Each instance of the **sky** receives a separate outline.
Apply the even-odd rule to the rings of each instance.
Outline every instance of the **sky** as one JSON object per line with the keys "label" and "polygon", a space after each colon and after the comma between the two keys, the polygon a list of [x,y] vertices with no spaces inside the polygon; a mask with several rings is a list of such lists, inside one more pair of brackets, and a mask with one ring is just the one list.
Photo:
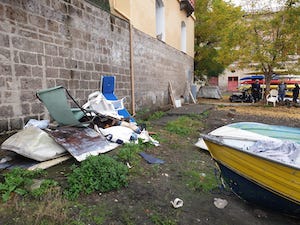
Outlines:
{"label": "sky", "polygon": [[242,6],[243,9],[247,11],[252,11],[261,9],[266,8],[276,10],[276,8],[280,7],[282,5],[277,2],[279,1],[273,0],[231,0],[231,2],[236,5],[238,6]]}

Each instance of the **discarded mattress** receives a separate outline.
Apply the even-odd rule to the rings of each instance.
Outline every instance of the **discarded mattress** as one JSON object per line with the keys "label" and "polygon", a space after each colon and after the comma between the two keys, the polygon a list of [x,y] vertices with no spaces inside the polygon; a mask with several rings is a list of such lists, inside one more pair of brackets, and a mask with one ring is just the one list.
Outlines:
{"label": "discarded mattress", "polygon": [[206,98],[210,98],[221,99],[222,97],[221,91],[220,91],[218,86],[202,86],[199,90],[197,96],[197,97]]}
{"label": "discarded mattress", "polygon": [[63,147],[58,144],[44,131],[37,127],[29,127],[24,129],[13,135],[3,142],[0,149],[12,151],[28,158],[33,159],[37,161],[44,161],[56,158],[62,156],[67,151]]}

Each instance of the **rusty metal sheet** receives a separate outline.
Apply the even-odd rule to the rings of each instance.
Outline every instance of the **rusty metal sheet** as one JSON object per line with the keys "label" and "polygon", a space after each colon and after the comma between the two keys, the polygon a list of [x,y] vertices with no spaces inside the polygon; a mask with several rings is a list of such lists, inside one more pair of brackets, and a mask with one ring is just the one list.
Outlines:
{"label": "rusty metal sheet", "polygon": [[48,130],[47,132],[54,140],[56,142],[65,148],[77,161],[81,161],[85,160],[88,156],[92,155],[96,155],[107,152],[119,146],[114,143],[108,142],[105,137],[94,130],[90,128],[70,127],[62,127],[54,130]]}

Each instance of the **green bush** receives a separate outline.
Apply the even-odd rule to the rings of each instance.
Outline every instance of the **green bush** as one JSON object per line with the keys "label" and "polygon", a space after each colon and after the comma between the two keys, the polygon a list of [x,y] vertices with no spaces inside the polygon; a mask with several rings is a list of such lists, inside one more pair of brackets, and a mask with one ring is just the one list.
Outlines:
{"label": "green bush", "polygon": [[82,193],[89,194],[95,191],[106,192],[118,189],[127,185],[128,168],[123,164],[108,156],[104,155],[98,156],[91,156],[81,163],[79,167],[75,165],[72,166],[72,173],[68,177],[68,187],[65,193],[68,199],[74,199],[78,197]]}

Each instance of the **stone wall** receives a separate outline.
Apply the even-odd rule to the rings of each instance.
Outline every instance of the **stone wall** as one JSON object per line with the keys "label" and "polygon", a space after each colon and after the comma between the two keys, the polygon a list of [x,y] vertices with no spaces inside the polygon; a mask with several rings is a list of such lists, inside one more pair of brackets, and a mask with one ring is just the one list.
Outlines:
{"label": "stone wall", "polygon": [[170,81],[174,92],[174,97],[179,98],[182,94],[188,100],[189,97],[186,86],[187,86],[186,82],[190,83],[193,82],[193,76],[194,60],[186,54],[175,49],[156,39],[150,37],[139,31],[135,30],[134,35],[134,57],[133,55],[134,63],[135,91],[135,101],[137,110],[141,110],[147,108],[152,109],[150,110],[156,109],[160,106],[170,104],[168,85]]}
{"label": "stone wall", "polygon": [[[117,83],[115,92],[118,97],[125,97],[130,111],[131,95],[130,38],[130,32],[128,22],[114,16],[94,6],[83,0],[0,0],[0,133],[7,131],[21,129],[30,118],[43,119],[48,117],[47,111],[34,95],[37,90],[59,85],[65,86],[80,104],[84,104],[88,95],[94,91],[98,90],[100,77],[104,74],[116,76]],[[167,85],[170,80],[176,92],[180,93],[184,91],[186,78],[191,79],[193,64],[193,59],[161,42],[133,29],[133,64],[136,106],[137,110],[145,108],[156,108],[169,102]]]}

